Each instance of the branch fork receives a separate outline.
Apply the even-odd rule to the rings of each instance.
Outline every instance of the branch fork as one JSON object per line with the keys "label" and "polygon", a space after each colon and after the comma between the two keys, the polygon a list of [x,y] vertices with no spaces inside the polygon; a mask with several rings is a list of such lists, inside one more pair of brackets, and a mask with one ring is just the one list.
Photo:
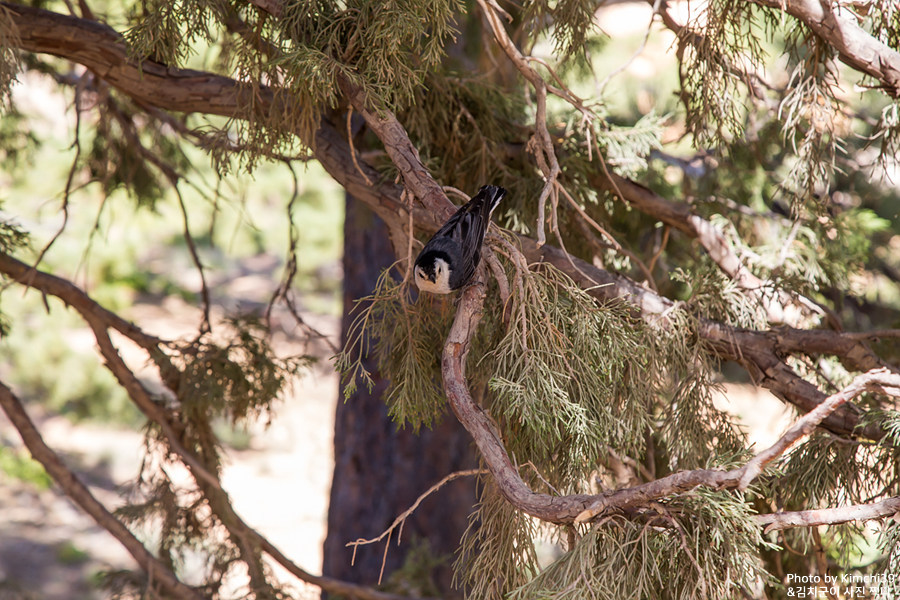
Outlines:
{"label": "branch fork", "polygon": [[706,469],[678,472],[647,483],[599,495],[577,495],[555,496],[534,492],[520,477],[493,423],[472,398],[465,377],[465,363],[470,344],[482,315],[485,290],[483,275],[479,274],[476,280],[462,291],[454,321],[446,339],[441,362],[444,390],[454,414],[472,436],[502,495],[517,508],[530,515],[551,523],[587,523],[612,512],[636,512],[661,498],[689,491],[698,486],[745,491],[770,463],[782,456],[809,436],[819,424],[841,406],[864,392],[877,392],[900,397],[900,375],[886,368],[873,369],[856,377],[847,387],[827,398],[814,409],[801,417],[770,447],[760,452],[744,465],[729,471]]}

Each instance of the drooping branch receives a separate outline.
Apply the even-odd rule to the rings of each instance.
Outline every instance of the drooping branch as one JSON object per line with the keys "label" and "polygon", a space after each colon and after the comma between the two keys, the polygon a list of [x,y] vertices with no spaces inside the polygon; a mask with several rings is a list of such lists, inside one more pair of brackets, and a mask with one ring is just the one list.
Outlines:
{"label": "drooping branch", "polygon": [[108,329],[112,327],[134,340],[147,350],[151,357],[164,356],[154,338],[102,307],[76,286],[65,280],[32,268],[8,255],[0,252],[0,272],[18,283],[56,297],[76,310],[91,328],[107,367],[142,412],[161,428],[171,449],[180,455],[197,479],[213,487],[220,488],[217,475],[210,472],[198,457],[185,447],[176,423],[160,404],[155,401],[141,382],[127,366],[109,337]]}
{"label": "drooping branch", "polygon": [[[246,523],[234,510],[216,475],[203,464],[200,458],[186,448],[178,432],[181,428],[179,423],[172,421],[159,404],[153,401],[142,384],[122,359],[109,336],[108,328],[116,329],[140,345],[151,355],[162,353],[157,345],[159,340],[101,306],[76,286],[65,280],[36,269],[0,252],[0,272],[11,279],[46,294],[56,297],[76,310],[91,328],[106,365],[142,412],[161,428],[171,449],[180,456],[245,555],[249,563],[258,548],[270,556],[298,579],[332,593],[362,600],[406,600],[405,596],[380,592],[364,586],[312,574],[300,568],[269,541]],[[26,441],[34,437],[24,421],[9,417]],[[51,466],[45,462],[43,453],[38,453],[29,445],[32,453],[57,480]],[[122,540],[108,520],[98,523]],[[74,489],[76,503],[81,493],[76,487],[71,488],[61,484],[68,494]],[[4,389],[0,382],[0,402],[5,410]],[[138,560],[143,569],[145,563]],[[94,517],[93,511],[85,510]],[[123,541],[133,555],[132,549]]]}
{"label": "drooping branch", "polygon": [[[147,60],[137,63],[130,61],[121,36],[105,25],[29,7],[4,3],[18,27],[23,50],[54,54],[83,64],[104,77],[114,87],[145,105],[167,110],[205,113],[238,118],[250,118],[244,100],[249,87],[226,77],[195,71],[170,68]],[[779,330],[778,335],[742,330],[704,319],[698,333],[722,359],[738,361],[748,369],[756,382],[806,412],[818,405],[826,396],[817,388],[797,375],[783,360],[784,354],[798,351],[796,343],[791,350],[781,345],[800,339],[788,330]],[[518,235],[517,243],[530,263],[547,262],[564,272],[600,300],[622,299],[631,304],[642,318],[658,324],[673,307],[673,302],[623,277],[604,270],[570,255],[551,244],[539,246],[530,238]],[[308,140],[322,165],[347,191],[368,204],[381,218],[402,228],[400,217],[407,208],[401,199],[402,187],[380,180],[376,171],[361,161],[358,169],[352,167],[351,148],[335,127],[323,120],[313,140]],[[819,348],[825,353],[862,360],[860,368],[873,369],[878,361],[858,338],[849,345],[846,338],[834,337],[833,350],[826,349],[828,333],[821,333]],[[862,431],[855,431],[859,417],[844,407],[826,419],[822,425],[840,435],[859,434],[879,440],[884,434],[874,424]],[[425,210],[413,207],[416,227],[434,231],[448,211],[435,202]],[[685,215],[679,205],[657,201],[652,212],[666,222],[684,222]],[[624,195],[635,200],[656,201],[656,197],[643,186],[623,179],[617,182]],[[256,109],[270,110],[276,101],[271,89],[263,87],[257,90]],[[412,162],[409,182],[433,180],[424,167]],[[408,146],[403,152],[412,155]]]}
{"label": "drooping branch", "polygon": [[90,491],[61,460],[57,454],[44,442],[42,437],[25,411],[20,401],[6,385],[0,382],[0,405],[12,424],[16,427],[33,458],[39,462],[70,499],[117,539],[147,574],[150,581],[158,585],[174,598],[185,600],[202,600],[203,596],[198,591],[182,582],[139,541],[130,530],[96,499]]}
{"label": "drooping branch", "polygon": [[814,409],[799,419],[775,444],[759,453],[742,467],[726,471],[703,469],[675,473],[648,483],[594,496],[586,495],[553,496],[534,492],[520,477],[510,458],[499,433],[491,421],[471,397],[465,377],[465,363],[471,341],[480,320],[485,295],[483,282],[479,280],[462,291],[455,319],[446,340],[441,362],[444,390],[453,412],[472,436],[502,495],[519,509],[542,520],[554,523],[587,522],[610,512],[630,512],[646,507],[655,500],[688,491],[700,485],[717,489],[746,489],[759,475],[767,464],[781,456],[805,438],[825,419],[846,402],[866,391],[876,391],[900,397],[900,376],[885,369],[877,369],[857,376],[849,386],[824,400]]}

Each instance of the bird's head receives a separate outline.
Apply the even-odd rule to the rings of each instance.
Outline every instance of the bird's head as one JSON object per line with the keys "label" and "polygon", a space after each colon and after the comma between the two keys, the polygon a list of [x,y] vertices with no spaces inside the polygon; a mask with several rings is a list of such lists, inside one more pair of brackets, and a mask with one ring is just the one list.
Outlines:
{"label": "bird's head", "polygon": [[430,253],[428,256],[421,256],[416,263],[414,270],[415,280],[418,288],[423,291],[442,294],[451,292],[449,281],[450,277],[450,266],[443,256],[438,256]]}

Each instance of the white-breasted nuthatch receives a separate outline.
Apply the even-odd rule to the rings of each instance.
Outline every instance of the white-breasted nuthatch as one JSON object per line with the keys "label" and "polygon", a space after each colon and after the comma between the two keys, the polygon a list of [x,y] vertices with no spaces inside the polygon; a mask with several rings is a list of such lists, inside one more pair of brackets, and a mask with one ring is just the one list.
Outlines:
{"label": "white-breasted nuthatch", "polygon": [[487,185],[482,187],[474,197],[457,211],[437,232],[427,243],[416,259],[414,270],[415,280],[419,290],[439,294],[447,294],[462,287],[473,277],[480,260],[481,248],[492,213],[506,193],[505,189],[495,186]]}

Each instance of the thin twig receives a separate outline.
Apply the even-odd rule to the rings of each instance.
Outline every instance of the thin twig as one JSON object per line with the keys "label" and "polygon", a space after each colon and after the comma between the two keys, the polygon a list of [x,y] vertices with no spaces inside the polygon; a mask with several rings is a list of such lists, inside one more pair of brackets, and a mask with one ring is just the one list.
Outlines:
{"label": "thin twig", "polygon": [[372,186],[373,184],[371,180],[368,176],[362,169],[358,161],[354,145],[352,126],[352,119],[353,109],[352,105],[348,107],[346,121],[347,138],[350,146],[350,154],[353,164],[357,171],[364,179],[368,185]]}
{"label": "thin twig", "polygon": [[394,531],[399,528],[397,539],[397,544],[399,545],[402,533],[402,528],[405,522],[426,498],[448,483],[458,478],[489,473],[486,469],[471,469],[450,473],[419,496],[413,504],[396,518],[390,526],[376,538],[368,539],[360,538],[353,542],[349,542],[344,546],[353,548],[353,556],[355,557],[357,548],[362,545],[373,544],[387,538],[385,545],[378,583],[381,584],[391,538]]}
{"label": "thin twig", "polygon": [[496,11],[487,0],[477,0],[493,32],[495,39],[514,65],[530,83],[535,91],[536,101],[535,132],[529,147],[533,153],[543,174],[545,183],[538,200],[537,241],[539,246],[546,244],[545,223],[546,201],[551,194],[555,194],[555,183],[561,171],[555,152],[553,143],[547,127],[547,114],[546,110],[547,86],[542,77],[528,64],[528,60],[518,49],[510,38]]}
{"label": "thin twig", "polygon": [[782,455],[808,437],[822,420],[840,406],[866,391],[881,390],[900,397],[900,376],[886,369],[877,369],[857,376],[850,384],[842,390],[830,396],[816,408],[798,419],[773,445],[754,456],[744,467],[738,486],[738,490],[745,490],[749,485],[762,471],[766,465]]}
{"label": "thin twig", "polygon": [[[395,518],[391,525],[377,537],[370,539],[360,538],[355,541],[349,542],[344,546],[356,548],[359,546],[376,543],[391,535],[392,531],[403,525],[406,520],[419,506],[426,498],[437,491],[446,484],[457,479],[464,477],[478,475],[487,474],[489,470],[483,469],[472,469],[457,471],[449,474],[433,485],[416,499],[412,505]],[[398,545],[400,540],[398,535]]]}

